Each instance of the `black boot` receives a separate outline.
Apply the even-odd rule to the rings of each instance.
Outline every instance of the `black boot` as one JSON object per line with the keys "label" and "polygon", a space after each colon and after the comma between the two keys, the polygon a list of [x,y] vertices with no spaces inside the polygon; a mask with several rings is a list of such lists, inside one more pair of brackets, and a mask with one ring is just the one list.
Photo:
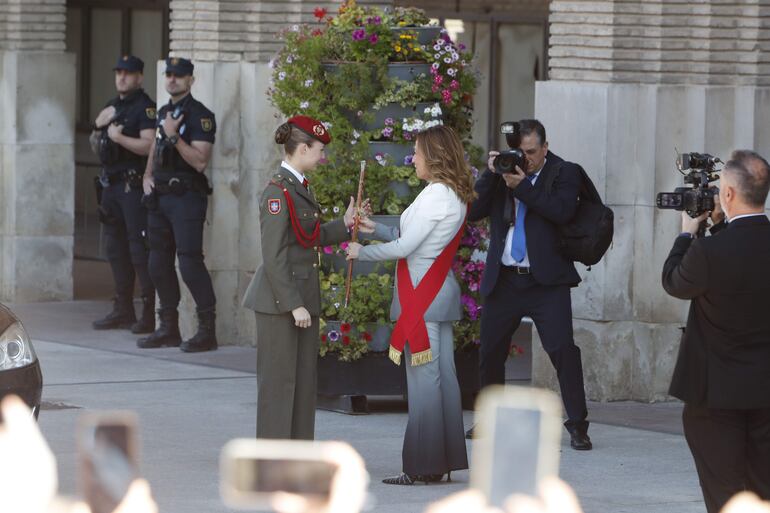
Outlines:
{"label": "black boot", "polygon": [[141,338],[137,341],[137,347],[142,348],[177,347],[182,343],[178,325],[178,311],[174,308],[160,308],[158,312],[160,319],[160,325],[152,334],[147,337]]}
{"label": "black boot", "polygon": [[155,306],[154,296],[142,296],[143,304],[141,318],[131,326],[131,333],[138,334],[153,333],[155,329],[155,313],[154,308]]}
{"label": "black boot", "polygon": [[215,311],[198,312],[198,323],[199,321],[198,332],[190,339],[185,341],[181,344],[180,349],[185,352],[199,352],[212,350],[216,350],[218,346],[216,338],[215,327]]}
{"label": "black boot", "polygon": [[117,296],[113,298],[113,310],[103,318],[95,321],[92,324],[93,328],[97,330],[120,329],[129,329],[136,320],[132,299],[131,297]]}

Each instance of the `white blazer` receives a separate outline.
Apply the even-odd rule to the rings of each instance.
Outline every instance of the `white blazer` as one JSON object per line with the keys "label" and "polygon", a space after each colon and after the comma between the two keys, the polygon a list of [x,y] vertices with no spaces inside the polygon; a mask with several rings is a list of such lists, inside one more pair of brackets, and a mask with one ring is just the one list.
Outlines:
{"label": "white blazer", "polygon": [[[358,257],[362,261],[379,261],[406,258],[412,283],[416,287],[438,256],[454,237],[462,225],[466,215],[467,205],[463,203],[453,190],[441,183],[429,183],[400,217],[400,230],[377,223],[375,231],[371,238],[389,242],[362,247]],[[451,269],[442,287],[423,318],[427,321],[434,322],[457,320],[462,319],[461,291]],[[401,312],[396,282],[391,310],[391,319],[396,320]]]}

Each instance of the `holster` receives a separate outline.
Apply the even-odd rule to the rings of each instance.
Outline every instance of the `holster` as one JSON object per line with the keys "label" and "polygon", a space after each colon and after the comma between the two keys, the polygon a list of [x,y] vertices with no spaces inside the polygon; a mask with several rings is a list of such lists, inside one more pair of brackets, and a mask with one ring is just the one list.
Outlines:
{"label": "holster", "polygon": [[148,210],[155,211],[158,207],[158,200],[157,193],[155,189],[148,195],[144,193],[139,203],[144,206]]}

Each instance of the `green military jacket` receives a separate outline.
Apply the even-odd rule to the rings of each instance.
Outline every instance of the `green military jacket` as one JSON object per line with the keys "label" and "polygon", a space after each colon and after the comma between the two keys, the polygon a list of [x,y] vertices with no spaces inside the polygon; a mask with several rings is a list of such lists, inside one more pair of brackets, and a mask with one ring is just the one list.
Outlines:
{"label": "green military jacket", "polygon": [[263,192],[259,204],[263,263],[257,270],[243,298],[243,306],[260,313],[273,314],[287,313],[303,305],[312,316],[319,316],[321,311],[318,257],[319,247],[340,243],[351,238],[342,218],[321,225],[317,246],[305,248],[299,243],[291,224],[290,213],[283,190],[285,187],[294,203],[295,214],[306,234],[312,233],[321,214],[321,210],[312,193],[305,188],[290,171],[282,167],[274,176]]}

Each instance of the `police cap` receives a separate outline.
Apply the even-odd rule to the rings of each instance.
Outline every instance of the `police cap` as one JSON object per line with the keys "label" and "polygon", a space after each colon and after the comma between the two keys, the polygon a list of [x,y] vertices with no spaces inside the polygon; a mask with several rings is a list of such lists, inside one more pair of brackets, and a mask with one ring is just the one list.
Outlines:
{"label": "police cap", "polygon": [[168,57],[166,60],[166,68],[165,73],[172,73],[178,76],[185,76],[192,75],[194,67],[192,62],[187,59],[176,57]]}
{"label": "police cap", "polygon": [[124,55],[118,59],[117,63],[113,69],[115,71],[119,70],[123,70],[131,72],[143,72],[144,62],[139,58],[135,56],[131,55]]}

